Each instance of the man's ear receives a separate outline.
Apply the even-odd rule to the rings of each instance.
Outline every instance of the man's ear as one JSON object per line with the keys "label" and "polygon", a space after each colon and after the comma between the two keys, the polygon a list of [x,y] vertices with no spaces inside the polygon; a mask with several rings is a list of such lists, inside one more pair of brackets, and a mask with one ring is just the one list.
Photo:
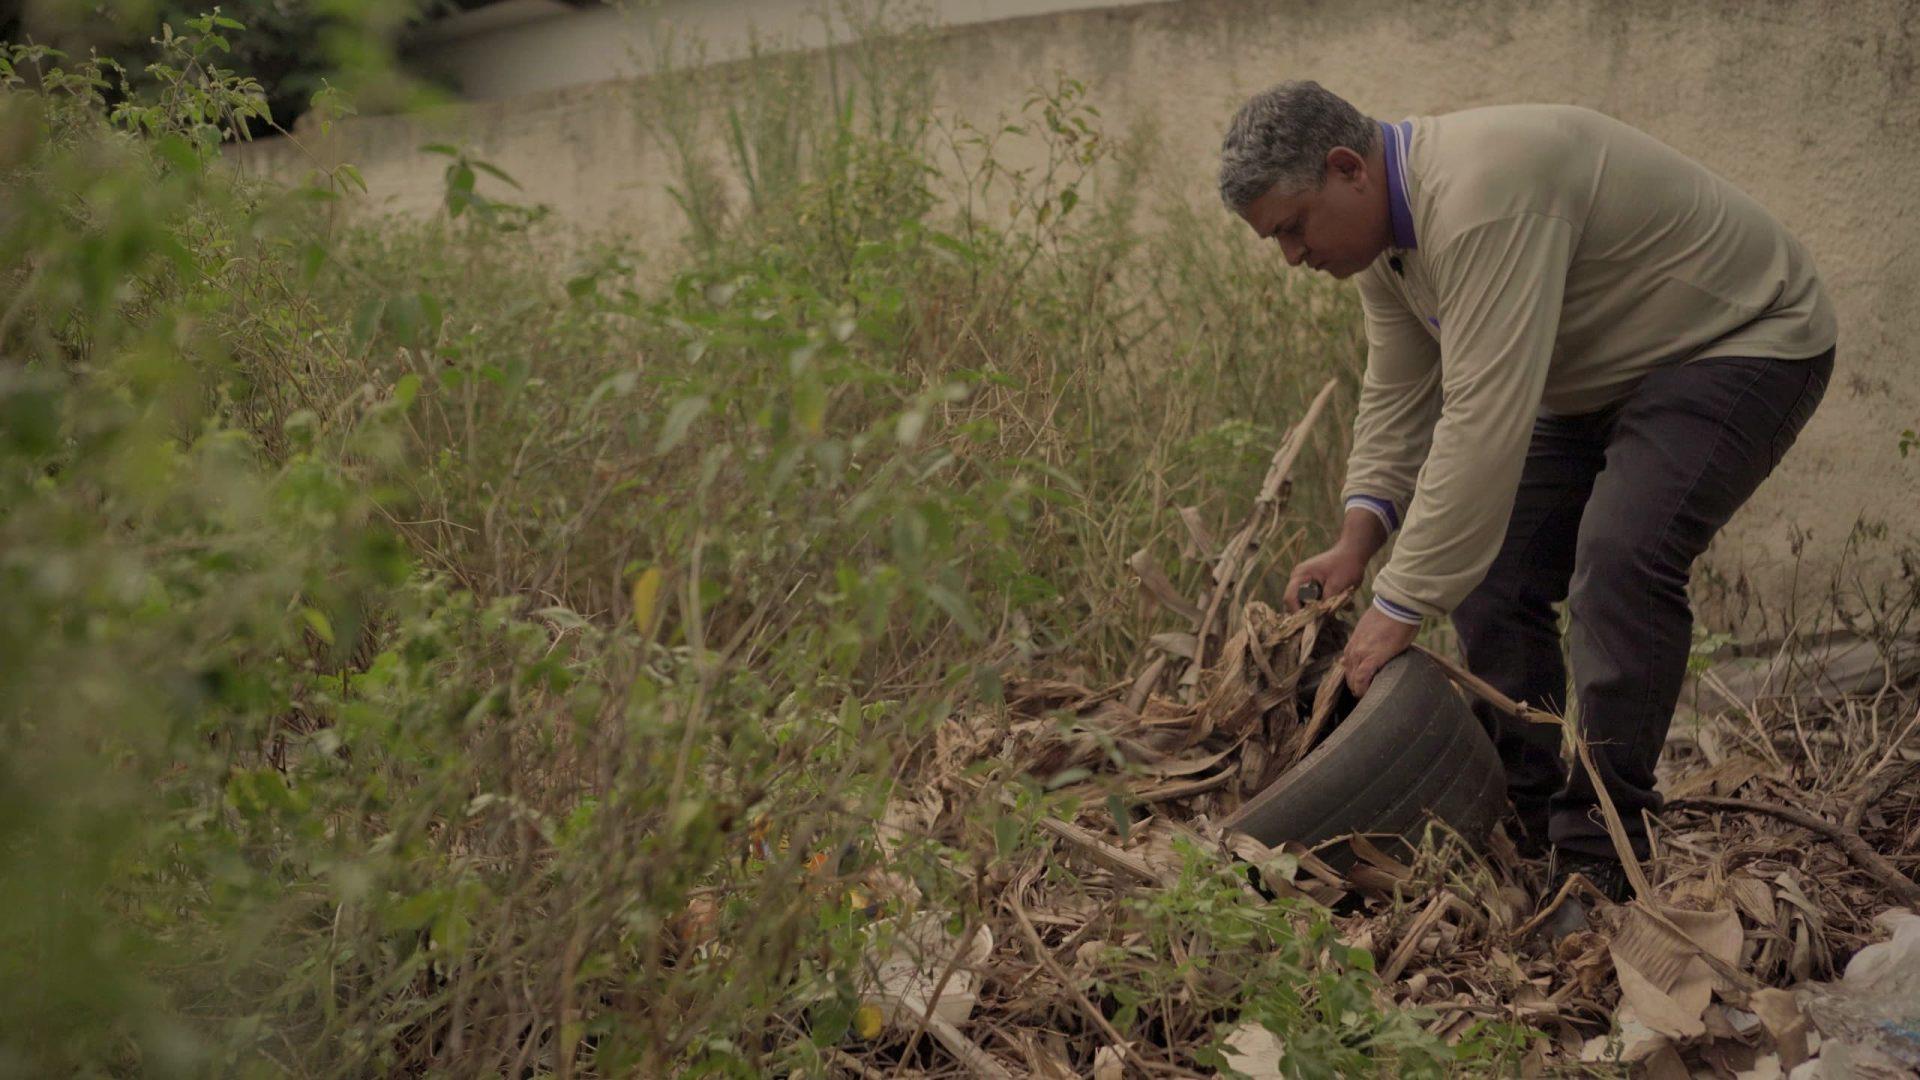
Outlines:
{"label": "man's ear", "polygon": [[1364,157],[1347,147],[1337,146],[1328,152],[1326,160],[1326,171],[1329,178],[1339,177],[1350,183],[1364,184],[1366,179],[1366,163]]}

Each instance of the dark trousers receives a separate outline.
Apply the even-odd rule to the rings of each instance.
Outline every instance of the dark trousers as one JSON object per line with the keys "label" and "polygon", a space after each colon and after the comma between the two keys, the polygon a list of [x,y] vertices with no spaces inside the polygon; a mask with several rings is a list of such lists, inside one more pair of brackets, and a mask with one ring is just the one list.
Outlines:
{"label": "dark trousers", "polygon": [[[1684,678],[1692,639],[1692,616],[1687,590],[1692,565],[1714,536],[1777,464],[1817,405],[1831,375],[1834,352],[1807,361],[1724,357],[1674,365],[1649,374],[1625,401],[1596,414],[1538,418],[1504,543],[1484,580],[1451,616],[1469,669],[1515,699],[1563,714],[1568,680],[1555,605],[1570,599],[1570,653],[1578,727],[1637,848],[1646,851],[1642,812],[1660,809],[1654,770]],[[1613,854],[1590,781],[1583,767],[1564,763],[1558,727],[1503,721],[1480,706],[1507,768],[1514,806],[1530,839],[1591,855]]]}

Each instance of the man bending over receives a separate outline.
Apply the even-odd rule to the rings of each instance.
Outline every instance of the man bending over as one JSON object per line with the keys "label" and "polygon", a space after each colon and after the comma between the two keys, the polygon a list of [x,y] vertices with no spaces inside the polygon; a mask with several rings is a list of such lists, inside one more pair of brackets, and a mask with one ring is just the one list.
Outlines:
{"label": "man bending over", "polygon": [[[1757,202],[1685,155],[1625,124],[1580,107],[1504,105],[1382,124],[1313,82],[1287,82],[1257,94],[1234,115],[1222,149],[1221,196],[1260,236],[1278,242],[1288,262],[1359,282],[1368,346],[1337,544],[1295,567],[1287,594],[1312,581],[1331,593],[1358,585],[1374,555],[1399,532],[1344,656],[1351,689],[1363,694],[1380,667],[1408,647],[1425,619],[1451,617],[1469,669],[1515,699],[1564,713],[1568,683],[1554,605],[1569,600],[1574,704],[1603,782],[1644,854],[1643,811],[1658,811],[1654,772],[1686,669],[1693,623],[1686,587],[1694,560],[1779,461],[1821,398],[1833,368],[1837,325],[1808,252]],[[1556,884],[1577,870],[1619,900],[1626,890],[1584,770],[1565,768],[1556,727],[1507,723],[1483,712],[1506,766],[1523,851],[1554,854]]]}

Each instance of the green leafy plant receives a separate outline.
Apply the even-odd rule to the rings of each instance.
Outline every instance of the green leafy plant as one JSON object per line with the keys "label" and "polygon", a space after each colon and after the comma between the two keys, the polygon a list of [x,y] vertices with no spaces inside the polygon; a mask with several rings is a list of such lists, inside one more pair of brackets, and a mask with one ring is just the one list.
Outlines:
{"label": "green leafy plant", "polygon": [[[546,215],[496,194],[511,178],[449,143],[443,215],[343,224],[363,183],[348,165],[291,191],[215,168],[219,146],[265,115],[257,84],[215,63],[241,31],[216,14],[165,36],[151,92],[120,84],[115,65],[9,44],[0,73],[0,591],[0,812],[0,1051],[37,1072],[760,1074],[806,1066],[846,1036],[878,919],[906,913],[907,899],[855,897],[877,873],[914,883],[920,908],[980,919],[974,884],[989,866],[1047,857],[1023,819],[1041,799],[1023,778],[986,774],[946,835],[879,842],[874,825],[958,713],[992,713],[1004,670],[1050,652],[1117,674],[1157,628],[1114,580],[1128,550],[1177,542],[1182,506],[1223,522],[1264,472],[1263,448],[1326,376],[1352,371],[1360,346],[1351,301],[1256,265],[1219,222],[1102,195],[1101,170],[1129,168],[1076,81],[1059,77],[993,128],[935,123],[912,71],[913,35],[859,39],[830,60],[769,59],[744,98],[687,92],[672,147],[720,147],[724,164],[681,162],[691,242],[676,268],[647,277],[642,252],[555,234]],[[1177,887],[1128,912],[1149,936],[1198,925],[1220,943],[1213,964],[1242,978],[1208,1000],[1258,1017],[1327,1068],[1457,1065],[1490,1044],[1443,1048],[1371,1002],[1366,964],[1309,911],[1264,906],[1197,864]],[[1182,971],[1161,956],[1108,963],[1101,983],[1132,1026]],[[1310,512],[1332,506],[1331,443],[1303,460],[1295,499]],[[732,203],[713,187],[726,168],[751,194]]]}

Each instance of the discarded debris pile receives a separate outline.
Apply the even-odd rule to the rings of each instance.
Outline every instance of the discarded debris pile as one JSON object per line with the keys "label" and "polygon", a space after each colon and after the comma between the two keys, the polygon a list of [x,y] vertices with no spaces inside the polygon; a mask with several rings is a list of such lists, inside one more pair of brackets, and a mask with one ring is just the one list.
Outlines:
{"label": "discarded debris pile", "polygon": [[[1345,595],[1316,601],[1287,616],[1246,594],[1277,556],[1297,549],[1297,535],[1281,535],[1292,469],[1314,424],[1332,395],[1332,382],[1324,387],[1276,453],[1247,520],[1225,545],[1217,545],[1194,511],[1182,512],[1191,551],[1208,562],[1211,590],[1202,605],[1182,595],[1143,549],[1128,560],[1143,592],[1190,628],[1156,635],[1139,676],[1095,692],[1072,682],[1038,679],[1010,680],[1006,695],[1013,721],[995,755],[1038,777],[1058,779],[1118,771],[1136,805],[1157,805],[1185,821],[1204,816],[1216,820],[1304,757],[1335,721],[1342,681],[1337,659],[1345,643],[1345,623],[1329,617],[1347,606]],[[1113,783],[1087,784],[1082,794],[1112,794]]]}
{"label": "discarded debris pile", "polygon": [[[1551,945],[1537,929],[1551,909],[1543,864],[1523,860],[1500,831],[1476,854],[1442,832],[1420,850],[1352,838],[1355,864],[1343,873],[1296,843],[1274,849],[1217,827],[1231,810],[1295,763],[1337,722],[1339,596],[1286,616],[1248,595],[1263,565],[1288,553],[1292,537],[1280,537],[1289,472],[1329,394],[1324,390],[1279,450],[1247,524],[1217,550],[1195,515],[1187,515],[1194,549],[1211,559],[1211,591],[1202,605],[1185,598],[1141,553],[1130,562],[1143,587],[1190,628],[1158,637],[1139,677],[1095,691],[1061,679],[1010,680],[1005,713],[957,719],[912,763],[880,833],[883,854],[920,841],[976,853],[982,801],[1049,838],[1048,851],[1016,860],[975,856],[973,916],[919,908],[919,891],[901,875],[878,872],[863,883],[901,915],[884,916],[855,1041],[828,1055],[850,1075],[1033,1076],[1213,1075],[1220,1061],[1251,1077],[1278,1076],[1295,1045],[1221,1004],[1237,999],[1207,968],[1221,950],[1204,923],[1155,931],[1139,913],[1190,882],[1196,860],[1222,870],[1246,919],[1281,919],[1308,941],[1305,964],[1339,944],[1371,954],[1376,1004],[1404,1007],[1426,1033],[1448,1041],[1480,1037],[1490,1024],[1533,1029],[1498,1071],[1534,1075],[1632,1063],[1652,1076],[1905,1076],[1920,1068],[1920,783],[1920,690],[1903,645],[1878,642],[1881,678],[1834,681],[1810,670],[1769,674],[1766,695],[1743,697],[1709,671],[1710,708],[1675,726],[1662,771],[1670,808],[1652,828],[1653,857],[1629,868],[1637,897],[1626,905],[1599,904],[1588,928]],[[1013,797],[1004,782],[1016,775],[1052,788],[1045,809]],[[1127,989],[1113,967],[1131,957],[1166,974]]]}
{"label": "discarded debris pile", "polygon": [[1095,779],[1095,773],[1118,773],[1130,798],[1138,804],[1170,806],[1185,820],[1205,814],[1217,819],[1304,757],[1334,721],[1341,679],[1328,676],[1344,641],[1343,624],[1326,619],[1334,604],[1317,602],[1285,617],[1263,602],[1251,601],[1241,610],[1237,630],[1212,668],[1197,674],[1195,700],[1187,703],[1156,695],[1137,711],[1120,700],[1125,684],[1097,692],[1056,680],[1010,681],[1006,695],[1013,720],[999,755],[1041,778],[1087,777],[1079,792],[1104,796],[1115,789],[1110,777]]}

